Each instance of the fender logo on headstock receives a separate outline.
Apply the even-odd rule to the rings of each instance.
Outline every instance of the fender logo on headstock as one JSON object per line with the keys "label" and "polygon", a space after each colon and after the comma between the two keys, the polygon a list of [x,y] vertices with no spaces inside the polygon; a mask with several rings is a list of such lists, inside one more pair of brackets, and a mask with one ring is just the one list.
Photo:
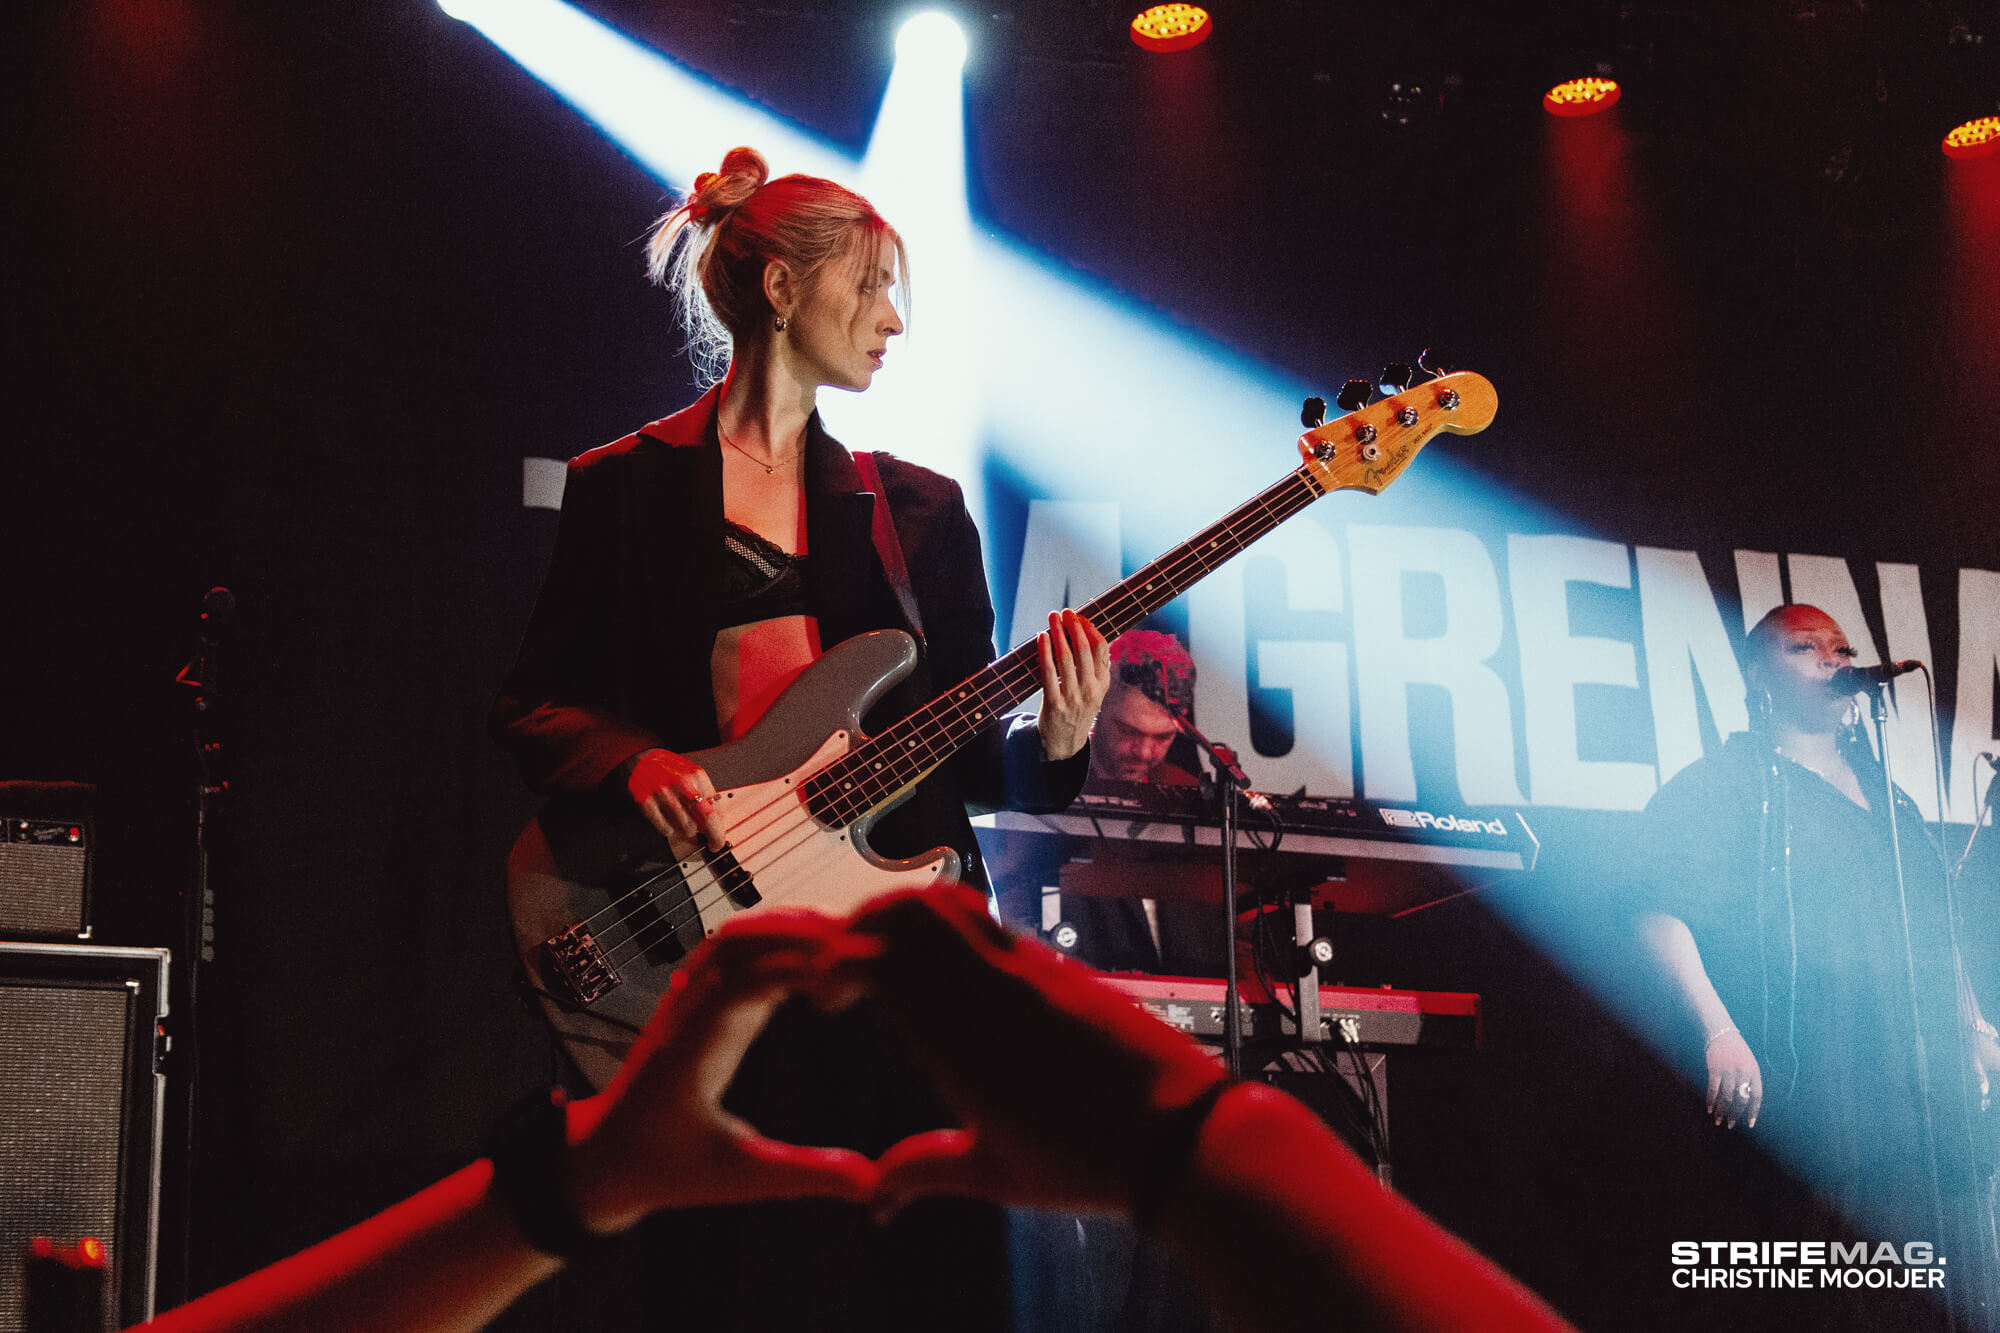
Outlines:
{"label": "fender logo on headstock", "polygon": [[1348,415],[1319,425],[1298,439],[1305,470],[1322,492],[1353,489],[1378,494],[1406,470],[1415,454],[1440,432],[1467,435],[1484,430],[1497,412],[1497,396],[1490,382],[1474,372],[1456,372],[1407,388],[1392,397],[1356,409]]}
{"label": "fender logo on headstock", "polygon": [[1364,485],[1370,487],[1386,486],[1394,477],[1397,472],[1413,451],[1412,445],[1404,444],[1398,448],[1392,457],[1366,468],[1362,474]]}

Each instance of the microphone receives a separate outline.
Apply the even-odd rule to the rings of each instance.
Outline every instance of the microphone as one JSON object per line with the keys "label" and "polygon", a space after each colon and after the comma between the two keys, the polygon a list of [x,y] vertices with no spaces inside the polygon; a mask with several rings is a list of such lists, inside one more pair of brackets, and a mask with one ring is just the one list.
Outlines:
{"label": "microphone", "polygon": [[[228,587],[217,586],[211,588],[204,596],[197,628],[198,642],[194,657],[176,676],[177,682],[201,691],[212,691],[216,683],[216,659],[220,645],[237,610],[236,598]],[[197,707],[207,708],[207,700],[198,701]]]}
{"label": "microphone", "polygon": [[236,611],[236,598],[228,587],[217,586],[211,588],[204,596],[198,631],[202,642],[211,644],[217,642],[228,627]]}
{"label": "microphone", "polygon": [[1897,677],[1922,668],[1923,664],[1914,659],[1867,667],[1843,666],[1830,676],[1829,685],[1835,694],[1852,694],[1873,686],[1883,684]]}

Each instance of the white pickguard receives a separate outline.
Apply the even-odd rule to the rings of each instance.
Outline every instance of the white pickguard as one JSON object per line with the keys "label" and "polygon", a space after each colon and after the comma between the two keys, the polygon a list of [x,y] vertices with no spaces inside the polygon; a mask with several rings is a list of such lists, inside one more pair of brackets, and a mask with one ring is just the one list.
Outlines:
{"label": "white pickguard", "polygon": [[[681,961],[638,949],[624,914],[639,901],[628,891],[633,883],[654,880],[669,864],[665,858],[637,863],[603,881],[566,865],[536,820],[528,825],[509,856],[509,911],[524,964],[541,994],[544,1013],[577,1066],[599,1088],[607,1084],[661,999]],[[748,909],[736,905],[706,854],[677,843],[667,848],[686,883],[705,938],[736,914],[781,905],[841,914],[897,889],[926,887],[957,870],[955,857],[943,848],[918,860],[890,864],[866,850],[866,819],[845,828],[828,828],[810,815],[804,790],[807,778],[848,753],[861,739],[851,728],[835,728],[803,763],[779,777],[718,790],[718,803],[731,854],[755,886],[759,900]],[[587,927],[615,974],[615,984],[586,1007],[564,1000],[547,970],[544,941],[580,926]],[[641,927],[643,938],[658,941],[658,926]]]}
{"label": "white pickguard", "polygon": [[[804,780],[850,751],[852,737],[847,731],[838,731],[804,764],[783,778],[718,792],[717,804],[733,855],[754,881],[762,900],[751,911],[774,905],[810,908],[836,915],[850,913],[872,898],[903,888],[924,887],[935,882],[947,864],[942,857],[914,867],[893,868],[874,864],[855,849],[849,829],[827,829],[806,810]],[[745,909],[735,906],[707,860],[697,853],[678,862],[700,911],[704,935],[713,935],[724,922]]]}

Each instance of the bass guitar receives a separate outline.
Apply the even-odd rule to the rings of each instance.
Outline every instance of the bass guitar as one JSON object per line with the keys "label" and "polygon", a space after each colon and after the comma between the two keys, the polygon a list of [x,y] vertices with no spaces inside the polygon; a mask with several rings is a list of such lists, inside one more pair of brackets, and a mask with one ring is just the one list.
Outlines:
{"label": "bass guitar", "polygon": [[[729,841],[720,853],[663,839],[634,810],[593,802],[551,802],[521,834],[508,860],[509,913],[520,959],[554,1030],[583,1073],[599,1087],[607,1084],[689,951],[734,914],[781,902],[845,914],[877,895],[958,875],[958,856],[947,848],[898,862],[878,857],[867,846],[869,826],[940,764],[1040,688],[1036,643],[1025,643],[874,736],[863,735],[859,722],[873,703],[915,667],[917,646],[907,633],[891,630],[862,634],[831,649],[800,675],[749,732],[733,742],[686,756],[707,771],[719,794],[715,805]],[[1281,480],[1078,609],[1110,639],[1132,627],[1323,495],[1336,490],[1383,491],[1439,431],[1470,435],[1486,428],[1498,408],[1493,386],[1478,374],[1459,372],[1434,379],[1315,428],[1298,438],[1302,463]]]}

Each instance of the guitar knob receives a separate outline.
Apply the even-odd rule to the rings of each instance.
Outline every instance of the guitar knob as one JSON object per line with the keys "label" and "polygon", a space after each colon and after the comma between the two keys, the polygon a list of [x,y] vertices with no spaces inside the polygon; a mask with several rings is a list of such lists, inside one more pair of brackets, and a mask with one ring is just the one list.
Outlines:
{"label": "guitar knob", "polygon": [[1419,412],[1413,407],[1406,406],[1399,409],[1396,413],[1396,420],[1401,426],[1408,427],[1415,426],[1419,419]]}
{"label": "guitar knob", "polygon": [[1372,424],[1363,424],[1356,428],[1355,437],[1358,442],[1364,445],[1372,444],[1377,439],[1377,430]]}
{"label": "guitar knob", "polygon": [[1456,410],[1460,405],[1461,400],[1457,390],[1447,389],[1440,393],[1438,401],[1445,410]]}
{"label": "guitar knob", "polygon": [[1378,383],[1381,392],[1386,396],[1393,396],[1410,387],[1414,379],[1414,372],[1407,363],[1391,363],[1382,370]]}
{"label": "guitar knob", "polygon": [[1301,412],[1301,423],[1309,429],[1323,425],[1325,421],[1326,404],[1324,399],[1316,395],[1304,399]]}
{"label": "guitar knob", "polygon": [[1346,382],[1337,397],[1337,405],[1345,412],[1353,412],[1366,405],[1375,392],[1375,386],[1366,380],[1353,379]]}

